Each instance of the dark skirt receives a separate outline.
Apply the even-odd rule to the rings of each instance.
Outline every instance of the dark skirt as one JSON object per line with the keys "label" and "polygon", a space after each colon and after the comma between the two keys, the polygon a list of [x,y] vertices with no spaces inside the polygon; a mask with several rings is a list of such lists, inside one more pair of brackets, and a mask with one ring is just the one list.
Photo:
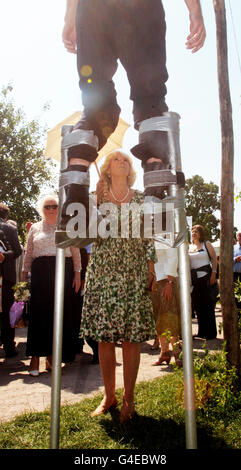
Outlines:
{"label": "dark skirt", "polygon": [[193,289],[192,294],[192,301],[193,309],[197,312],[198,328],[198,336],[202,338],[209,339],[215,339],[217,335],[216,321],[215,316],[215,305],[210,297],[209,280],[209,276],[207,275],[200,278],[198,278]]}
{"label": "dark skirt", "polygon": [[[26,355],[29,356],[48,356],[52,354],[53,331],[54,307],[55,269],[55,257],[42,256],[33,260],[31,268],[31,297],[29,313],[29,320]],[[65,258],[65,278],[64,301],[63,338],[63,343],[62,362],[66,362],[73,361],[75,357],[76,339],[76,318],[79,314],[77,297],[72,286],[74,273],[72,258]]]}

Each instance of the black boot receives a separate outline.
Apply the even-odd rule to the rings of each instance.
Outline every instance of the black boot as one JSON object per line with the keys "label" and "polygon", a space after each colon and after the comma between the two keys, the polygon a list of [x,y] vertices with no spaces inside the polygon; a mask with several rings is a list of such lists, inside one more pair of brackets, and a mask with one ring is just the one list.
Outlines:
{"label": "black boot", "polygon": [[[160,173],[156,173],[165,170],[169,170],[170,166],[169,161],[169,154],[168,137],[167,132],[161,131],[150,131],[139,134],[139,144],[132,148],[131,151],[134,156],[142,160],[142,165],[144,172],[144,180],[145,196],[154,196],[163,199],[167,194],[168,185],[165,185],[165,181],[160,179]],[[146,163],[151,158],[156,158],[160,160],[158,162]]]}
{"label": "black boot", "polygon": [[[141,159],[144,172],[144,180],[145,196],[153,196],[163,200],[168,194],[168,187],[173,184],[177,184],[183,187],[185,183],[183,172],[175,171],[176,165],[176,157],[179,157],[180,152],[178,139],[179,133],[179,128],[178,124],[179,116],[174,113],[164,113],[163,115],[145,120],[140,123],[139,130],[139,144],[132,148],[131,151],[135,157]],[[158,159],[160,162],[146,163],[150,158]]]}
{"label": "black boot", "polygon": [[151,179],[151,183],[152,182],[155,176],[155,171],[160,171],[166,170],[169,165],[164,163],[161,161],[159,162],[145,163],[141,166],[143,166],[144,174],[144,183],[145,187],[144,194],[146,196],[153,196],[158,198],[161,199],[165,198],[168,194],[168,186],[163,185],[152,186],[148,187],[147,184],[148,184],[147,179],[147,173],[150,174]]}
{"label": "black boot", "polygon": [[[88,237],[89,217],[90,217],[89,210],[89,176],[87,167],[80,165],[73,165],[62,171],[61,176],[60,185],[65,187],[66,199],[62,208],[60,219],[56,233],[56,244],[59,246],[64,248],[71,245],[82,246],[86,246],[90,241]],[[80,241],[77,237],[71,238],[68,233],[68,224],[76,214],[73,209],[73,213],[69,213],[69,206],[73,203],[79,203],[85,219],[83,226],[83,236]],[[65,184],[72,180],[77,182],[76,183]],[[71,227],[72,231],[76,227]]]}

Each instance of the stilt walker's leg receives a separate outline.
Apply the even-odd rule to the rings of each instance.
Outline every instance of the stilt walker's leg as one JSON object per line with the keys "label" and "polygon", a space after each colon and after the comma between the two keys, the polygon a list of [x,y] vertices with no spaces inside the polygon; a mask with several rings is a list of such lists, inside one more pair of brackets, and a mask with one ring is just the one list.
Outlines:
{"label": "stilt walker's leg", "polygon": [[[164,112],[162,116],[151,118],[141,122],[139,128],[139,144],[131,149],[132,153],[138,158],[142,160],[142,164],[144,171],[145,202],[148,202],[150,206],[157,203],[162,203],[162,210],[164,214],[173,204],[174,210],[174,214],[178,211],[183,211],[185,215],[184,205],[184,201],[173,196],[170,192],[170,187],[175,185],[184,189],[185,181],[184,175],[181,170],[181,165],[179,139],[179,114],[171,112]],[[184,224],[179,226],[178,229],[176,224],[170,241],[163,233],[155,233],[154,239],[163,242],[169,246],[176,247],[184,240],[187,229],[187,225],[184,218],[182,217]]]}
{"label": "stilt walker's leg", "polygon": [[73,126],[66,125],[62,127],[62,138],[61,149],[62,161],[59,185],[61,192],[61,200],[59,206],[62,209],[59,213],[58,227],[56,231],[56,246],[63,248],[75,245],[80,248],[85,246],[94,241],[93,237],[96,232],[97,220],[97,210],[95,202],[95,198],[89,195],[89,188],[90,180],[88,167],[83,165],[69,165],[69,160],[71,156],[83,152],[89,162],[95,161],[97,154],[97,144],[98,140],[93,131],[86,131],[81,129],[73,130]]}
{"label": "stilt walker's leg", "polygon": [[[190,270],[188,254],[188,230],[185,211],[184,178],[182,171],[179,137],[179,116],[175,113],[168,112],[157,118],[152,118],[142,122],[140,126],[140,143],[131,151],[143,161],[144,174],[145,200],[149,203],[160,203],[166,216],[165,207],[168,202],[171,207],[173,222],[173,232],[169,238],[166,233],[154,233],[154,240],[159,241],[171,247],[179,247],[179,269],[182,335],[183,345],[184,394],[185,400],[186,444],[187,449],[195,449],[197,445],[195,413],[195,400],[192,339],[190,284]],[[148,163],[150,157],[160,161]],[[154,213],[156,211],[149,209]]]}

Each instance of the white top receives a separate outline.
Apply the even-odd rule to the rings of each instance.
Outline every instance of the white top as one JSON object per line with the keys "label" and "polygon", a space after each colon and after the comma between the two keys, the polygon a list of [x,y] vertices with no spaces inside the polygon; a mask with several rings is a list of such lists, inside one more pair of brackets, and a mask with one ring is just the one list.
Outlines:
{"label": "white top", "polygon": [[170,276],[177,277],[178,259],[178,252],[177,248],[170,248],[164,244],[160,242],[155,241],[155,245],[156,253],[158,261],[154,265],[156,276],[157,281],[164,279],[166,279],[168,275]]}
{"label": "white top", "polygon": [[[35,258],[43,256],[56,256],[56,252],[55,235],[56,225],[48,224],[43,220],[33,224],[30,229],[28,236],[26,251],[23,264],[22,271],[26,272],[30,271],[32,262]],[[74,271],[81,272],[81,263],[80,250],[76,247],[65,248],[65,257],[73,257]]]}
{"label": "white top", "polygon": [[[196,246],[195,244],[190,245],[189,252],[190,265],[191,269],[196,269],[202,267],[200,266],[209,265],[210,261],[208,253],[204,243],[203,244],[201,250],[203,251],[197,251]],[[197,277],[200,278],[206,275],[208,273],[204,271],[198,271],[197,273]]]}

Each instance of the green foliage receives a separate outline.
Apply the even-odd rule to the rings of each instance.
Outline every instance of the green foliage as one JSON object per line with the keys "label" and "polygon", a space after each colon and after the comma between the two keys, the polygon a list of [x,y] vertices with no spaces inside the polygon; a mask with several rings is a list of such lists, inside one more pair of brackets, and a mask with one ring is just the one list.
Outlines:
{"label": "green foliage", "polygon": [[[135,402],[137,414],[131,421],[120,425],[119,416],[123,393],[122,389],[117,389],[118,407],[110,413],[94,418],[90,418],[90,413],[98,406],[103,396],[99,394],[83,400],[73,405],[61,407],[60,420],[60,449],[185,449],[185,414],[183,404],[176,399],[177,391],[180,387],[184,373],[180,370],[177,372],[169,374],[151,381],[143,382],[136,385]],[[211,417],[206,412],[207,404],[201,409],[197,409],[197,425],[198,449],[235,449],[240,448],[240,432],[241,416],[240,409],[229,408],[230,399],[222,414],[216,414],[214,409]],[[50,415],[49,410],[41,413],[27,413],[19,416],[7,423],[0,423],[0,449],[43,449],[49,447],[50,437]],[[217,364],[219,369],[219,362],[217,357]]]}
{"label": "green foliage", "polygon": [[[236,367],[229,368],[228,366],[226,357],[227,353],[224,349],[221,352],[212,354],[204,347],[203,356],[201,357],[198,353],[194,353],[194,365],[195,387],[195,399],[196,409],[200,411],[205,418],[215,418],[216,419],[228,415],[229,417],[241,407],[241,397],[236,388],[237,382]],[[177,397],[179,401],[183,400],[183,385],[178,388]]]}
{"label": "green foliage", "polygon": [[192,216],[192,225],[200,224],[205,228],[209,240],[214,241],[220,237],[220,231],[218,227],[219,223],[219,219],[215,215],[216,211],[220,210],[220,198],[218,195],[219,189],[217,185],[212,182],[208,183],[205,183],[203,177],[196,175],[186,180],[185,190],[186,216]]}
{"label": "green foliage", "polygon": [[[239,303],[240,301],[241,303],[241,281],[239,280],[237,280],[234,285],[234,289],[235,297]],[[239,318],[238,322],[240,338],[240,345],[241,343],[241,310],[238,311]]]}
{"label": "green foliage", "polygon": [[240,301],[241,303],[241,281],[239,280],[238,280],[235,282],[234,289],[235,296],[239,303]]}
{"label": "green foliage", "polygon": [[240,201],[241,201],[241,191],[239,191],[235,193],[234,198],[234,199],[236,203]]}
{"label": "green foliage", "polygon": [[2,89],[0,96],[0,162],[1,174],[0,201],[8,205],[10,209],[10,218],[16,220],[20,237],[24,239],[25,225],[28,220],[33,222],[39,219],[38,214],[35,209],[36,201],[44,185],[49,184],[49,188],[53,190],[53,174],[54,164],[44,158],[43,153],[44,148],[43,144],[46,133],[46,130],[41,128],[38,122],[35,119],[28,123],[22,110],[16,108],[11,96],[12,88],[10,85]]}

